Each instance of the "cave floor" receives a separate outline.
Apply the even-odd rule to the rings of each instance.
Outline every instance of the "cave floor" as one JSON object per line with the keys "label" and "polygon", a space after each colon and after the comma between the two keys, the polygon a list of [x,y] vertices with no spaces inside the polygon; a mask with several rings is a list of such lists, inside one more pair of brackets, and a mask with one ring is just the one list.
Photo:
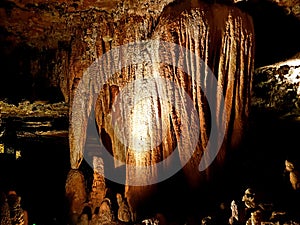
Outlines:
{"label": "cave floor", "polygon": [[[291,189],[288,176],[284,171],[284,162],[288,157],[298,160],[297,155],[299,139],[300,120],[296,117],[279,118],[269,113],[254,112],[250,118],[250,125],[240,150],[232,157],[224,168],[224,174],[219,182],[209,187],[206,194],[213,197],[209,198],[211,203],[197,207],[191,214],[195,215],[199,221],[206,216],[219,214],[220,205],[225,206],[224,224],[227,224],[227,220],[230,216],[230,201],[235,200],[240,201],[247,187],[253,187],[260,192],[264,202],[272,204],[276,210],[288,212],[291,217],[299,220],[300,194]],[[68,140],[65,127],[52,130],[52,135],[45,135],[47,132],[42,135],[27,136],[21,132],[15,141],[15,147],[21,149],[21,157],[17,160],[10,155],[4,159],[1,155],[0,174],[0,184],[7,187],[15,188],[22,197],[22,204],[29,214],[29,224],[66,224],[66,204],[64,196],[64,187],[68,171],[70,167],[69,160]]]}

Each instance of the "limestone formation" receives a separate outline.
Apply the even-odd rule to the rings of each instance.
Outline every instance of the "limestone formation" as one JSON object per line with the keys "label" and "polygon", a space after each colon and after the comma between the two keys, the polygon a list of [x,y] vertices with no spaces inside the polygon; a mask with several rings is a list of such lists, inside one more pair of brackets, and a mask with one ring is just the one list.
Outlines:
{"label": "limestone formation", "polygon": [[[221,110],[220,105],[216,106],[217,110],[212,112],[212,117],[225,124],[224,130],[225,136],[224,140],[216,140],[216,142],[223,142],[222,148],[217,155],[214,166],[221,166],[226,154],[226,148],[236,148],[241,139],[241,135],[245,125],[245,121],[248,115],[250,92],[251,86],[247,85],[251,83],[252,77],[253,63],[251,55],[253,54],[253,25],[250,17],[236,9],[221,5],[212,6],[203,4],[193,5],[189,8],[184,8],[184,4],[176,6],[171,6],[165,9],[155,30],[153,37],[165,41],[172,42],[196,52],[210,68],[218,79],[218,88],[214,90],[217,97],[216,103],[221,103],[220,94],[224,94],[225,110]],[[212,79],[211,74],[201,73],[201,69],[196,66],[195,71],[191,70],[189,76],[171,66],[160,65],[160,72],[161,76],[171,78],[178,86],[182,85],[192,99],[198,111],[198,115],[201,122],[199,125],[200,129],[199,143],[192,158],[184,168],[188,180],[192,186],[200,182],[200,176],[198,172],[198,166],[205,149],[208,142],[209,119],[207,116],[208,105],[202,90],[208,86]],[[127,161],[130,163],[140,163],[137,165],[149,165],[152,161],[155,163],[167,157],[172,153],[174,146],[179,139],[181,127],[176,115],[171,113],[171,120],[166,121],[167,131],[170,138],[150,154],[143,157],[142,162],[134,152],[129,151]],[[138,208],[137,197],[132,201],[134,195],[140,196],[139,199],[144,198],[142,190],[138,191],[136,187],[128,187],[125,194],[132,208]],[[187,144],[192,142],[193,138],[192,129],[188,131],[182,131],[190,137],[188,142],[179,149],[179,158],[183,163],[188,156],[190,152],[194,150]],[[127,177],[141,179],[138,168],[137,171],[132,171]],[[196,65],[197,63],[191,59],[186,62],[189,65]],[[175,101],[180,102],[179,98],[186,98],[181,92]],[[206,170],[207,177],[210,177],[210,169]],[[222,124],[218,124],[218,129],[222,130]],[[153,113],[159,113],[155,106]],[[174,58],[171,60],[176,61],[184,60]],[[218,17],[213,17],[212,14],[218,14]],[[232,112],[235,117],[229,117]],[[170,132],[172,126],[175,132]],[[183,110],[181,114],[188,113]],[[161,106],[162,112],[165,106]],[[235,67],[239,64],[239,68]],[[204,83],[201,82],[203,78]]]}
{"label": "limestone formation", "polygon": [[232,224],[230,225],[237,223],[240,219],[239,210],[238,206],[235,201],[236,200],[232,200],[230,208],[231,208],[231,217],[229,219],[229,224]]}
{"label": "limestone formation", "polygon": [[126,199],[124,199],[120,193],[117,193],[116,198],[117,198],[118,206],[118,220],[122,221],[123,222],[130,222],[131,220],[131,213],[128,205],[126,201]]}
{"label": "limestone formation", "polygon": [[10,211],[9,206],[8,204],[6,195],[3,193],[1,193],[0,200],[0,225],[12,225],[10,218]]}
{"label": "limestone formation", "polygon": [[[192,1],[167,5],[172,1],[163,1],[158,4],[147,2],[142,4],[132,1],[118,2],[118,6],[112,8],[112,4],[98,6],[86,1],[74,4],[59,2],[38,2],[34,4],[24,1],[11,1],[11,5],[15,10],[2,9],[1,14],[7,20],[1,20],[1,25],[14,34],[20,32],[24,34],[24,38],[15,43],[26,42],[35,54],[30,55],[25,64],[31,65],[35,78],[44,72],[54,86],[59,87],[65,99],[70,105],[70,117],[75,120],[70,122],[70,130],[69,134],[71,170],[66,181],[66,194],[70,202],[70,213],[80,213],[87,198],[85,179],[78,170],[84,157],[88,123],[94,109],[99,136],[105,140],[103,144],[114,157],[116,167],[132,165],[134,170],[126,170],[126,182],[149,182],[148,178],[136,166],[148,167],[169,157],[179,142],[178,159],[184,169],[189,185],[198,187],[205,178],[210,179],[211,169],[206,170],[204,176],[200,175],[198,165],[204,153],[209,139],[210,117],[215,118],[217,130],[225,133],[225,139],[216,137],[216,142],[223,145],[214,163],[214,167],[221,167],[229,148],[238,147],[248,115],[253,67],[254,42],[253,25],[250,16],[233,6]],[[173,66],[161,64],[153,66],[144,64],[128,66],[107,81],[103,88],[94,86],[82,78],[93,61],[116,47],[132,42],[145,41],[155,39],[173,43],[190,50],[202,59],[218,80],[218,87],[214,90],[209,88],[213,77],[197,64],[196,60],[172,57]],[[126,116],[127,121],[117,134],[111,123],[112,116],[123,115],[127,113],[125,109],[132,105],[128,102],[122,103],[117,107],[114,102],[125,87],[139,78],[146,77],[151,78],[158,73],[162,78],[171,80],[179,89],[177,94],[167,93],[162,97],[172,99],[178,104],[175,111],[166,104],[156,99],[152,99],[145,105],[141,105],[140,113],[145,113],[143,120],[133,113]],[[135,212],[144,201],[155,194],[156,187],[133,187],[127,184],[125,194],[134,217]],[[103,197],[104,184],[103,179],[95,174],[93,187],[90,196],[95,209]],[[183,127],[184,122],[179,119],[188,117],[190,109],[181,107],[180,101],[186,102],[189,95],[201,123],[191,121],[192,126]],[[143,135],[135,123],[144,124],[144,137],[150,137],[144,154],[135,152],[132,148],[135,144],[134,135]],[[211,94],[215,97],[214,109],[209,116],[209,105],[203,90],[213,90]],[[192,68],[187,74],[175,68],[176,63],[184,62],[185,68]],[[54,65],[42,69],[39,65],[48,60],[54,60]],[[28,19],[29,26],[18,26],[18,21]],[[165,131],[161,144],[157,143],[161,129]],[[172,162],[164,162],[163,166],[166,170],[172,168]],[[193,137],[198,134],[188,129],[199,127],[200,137]],[[160,173],[154,166],[151,172],[154,178]],[[150,50],[151,54],[165,47],[161,45]],[[82,97],[80,102],[73,102],[76,94]],[[122,143],[120,136],[128,137],[128,143]],[[83,85],[85,91],[78,93],[78,85]],[[36,52],[43,52],[41,59],[36,59]],[[194,139],[198,145],[193,149],[190,144]],[[154,90],[152,86],[145,85],[145,90]],[[182,133],[187,140],[180,143]],[[30,16],[33,9],[37,13],[35,17]],[[108,57],[105,62],[110,65],[112,59]],[[98,164],[104,168],[108,162]],[[98,77],[99,81],[103,81],[106,77]],[[224,111],[221,99],[224,95]],[[74,105],[79,108],[75,114]],[[91,104],[97,98],[96,105]],[[166,86],[159,87],[164,90]],[[190,160],[188,155],[193,155]],[[208,161],[214,159],[208,157]],[[148,121],[152,124],[150,128]]]}
{"label": "limestone formation", "polygon": [[262,217],[261,213],[262,215],[261,211],[257,210],[257,211],[251,213],[251,217],[250,218],[246,223],[246,225],[258,225],[262,224]]}
{"label": "limestone formation", "polygon": [[92,206],[92,211],[93,211],[98,207],[100,207],[100,205],[104,198],[106,193],[106,188],[104,174],[104,166],[102,158],[94,156],[93,159],[93,167],[94,169],[92,189],[90,195],[90,203]]}
{"label": "limestone formation", "polygon": [[22,208],[21,203],[21,196],[18,195],[15,190],[10,190],[7,195],[7,202],[9,207],[9,211],[10,219],[12,225],[28,225],[28,215],[27,211]]}
{"label": "limestone formation", "polygon": [[296,116],[299,114],[300,96],[300,60],[295,57],[288,60],[276,63],[272,65],[265,66],[258,68],[255,70],[253,86],[253,92],[252,105],[254,109],[267,111],[274,112],[280,116]]}
{"label": "limestone formation", "polygon": [[[47,1],[12,0],[1,3],[0,8],[0,25],[5,31],[2,37],[5,43],[2,47],[8,55],[14,56],[13,49],[20,50],[25,57],[19,57],[20,64],[29,69],[34,86],[40,86],[46,80],[51,87],[58,87],[65,101],[69,103],[70,117],[76,119],[74,124],[71,120],[69,133],[71,170],[66,183],[66,193],[70,203],[70,210],[75,214],[81,212],[85,202],[89,200],[94,211],[104,199],[106,186],[104,177],[99,175],[109,166],[116,170],[130,165],[148,167],[163,161],[163,168],[167,170],[175,164],[163,160],[170,156],[179,145],[178,160],[182,165],[188,186],[194,187],[201,186],[203,181],[211,179],[216,169],[221,168],[229,151],[239,146],[248,117],[252,87],[252,76],[254,65],[254,29],[251,17],[228,1],[224,4],[213,1],[193,1],[173,2],[172,0],[158,1]],[[210,106],[203,90],[211,90],[212,77],[200,67],[193,58],[187,59],[178,58],[175,54],[171,59],[174,65],[155,64],[154,66],[145,64],[127,66],[118,72],[101,87],[94,87],[89,80],[84,80],[83,75],[87,73],[90,65],[98,58],[118,47],[129,43],[150,40],[159,40],[173,43],[180,46],[181,50],[188,49],[200,57],[218,80],[218,86],[212,94],[216,98],[215,110],[210,111]],[[189,147],[194,134],[190,129],[183,130],[180,115],[187,116],[190,111],[186,108],[177,106],[178,112],[170,110],[166,104],[153,98],[137,109],[144,115],[141,119],[134,112],[126,111],[132,104],[128,102],[116,102],[127,87],[141,77],[152,78],[157,74],[161,77],[173,81],[180,91],[174,95],[166,93],[165,98],[174,99],[174,102],[186,101],[190,97],[200,122],[188,128],[199,127],[199,138],[195,150]],[[95,116],[97,131],[105,149],[114,157],[113,162],[106,162],[97,151],[92,164],[94,168],[93,182],[90,193],[86,193],[86,180],[78,170],[85,156],[86,141],[90,137],[86,130],[91,116]],[[211,166],[203,173],[199,173],[198,166],[205,152],[210,136],[210,118],[215,118],[218,132],[224,128],[225,138],[217,138],[216,142],[222,144],[222,148]],[[127,185],[123,194],[127,199],[134,218],[135,211],[156,193],[157,186],[140,187]],[[140,169],[131,170],[127,168],[124,179],[128,183],[136,181],[147,183],[149,178],[143,175]],[[297,2],[271,0],[282,7],[287,7],[289,15],[298,16]],[[144,154],[133,150],[135,144],[134,135],[144,138],[149,137]],[[112,119],[121,115],[128,120],[119,124],[119,130],[114,130]],[[279,78],[290,80],[286,76],[299,68],[291,65]],[[163,45],[159,45],[145,53],[167,52]],[[82,97],[80,102],[73,102],[79,86],[84,85],[84,91],[77,94]],[[175,66],[185,62],[185,68],[193,68],[186,73]],[[161,144],[157,144],[160,129],[165,131]],[[188,137],[184,143],[178,145],[182,132]],[[111,65],[114,61],[106,54],[105,65]],[[156,90],[149,84],[145,84],[143,91]],[[154,167],[150,172],[155,177],[160,172]],[[157,89],[167,90],[166,85],[157,85]],[[72,104],[78,104],[79,109],[74,113]],[[98,84],[105,80],[104,76],[98,78]],[[221,102],[222,94],[224,98],[224,111]],[[32,94],[37,96],[41,90],[37,90]],[[27,21],[28,25],[24,26],[20,21]],[[140,93],[135,91],[131,97],[136,96]],[[119,137],[130,137],[124,141]],[[96,105],[91,104],[96,98]],[[293,106],[298,107],[295,100]],[[250,1],[243,1],[247,5]],[[193,156],[189,159],[191,152]]]}
{"label": "limestone formation", "polygon": [[85,180],[84,176],[81,171],[77,170],[70,170],[67,177],[65,188],[66,197],[69,202],[69,218],[78,218],[81,213],[82,212],[84,207],[87,200],[86,188],[85,184]]}
{"label": "limestone formation", "polygon": [[295,190],[299,190],[300,188],[300,172],[298,168],[297,169],[297,164],[293,162],[290,160],[285,160],[285,170],[289,173],[289,177],[290,183],[293,189]]}
{"label": "limestone formation", "polygon": [[[86,55],[90,61],[110,50],[120,45],[135,41],[147,40],[149,38],[170,42],[189,49],[197,54],[212,71],[218,79],[218,88],[212,93],[216,98],[216,111],[212,112],[212,117],[221,122],[217,124],[217,128],[225,133],[225,140],[217,138],[216,143],[221,143],[222,147],[217,157],[215,165],[221,165],[225,158],[227,148],[236,148],[240,141],[248,114],[253,66],[253,25],[250,17],[238,9],[223,5],[214,5],[193,3],[170,6],[164,9],[158,24],[153,27],[154,17],[150,15],[131,15],[129,22],[122,17],[115,19],[120,26],[110,26],[100,23],[103,28],[95,28],[90,34],[97,33],[96,38],[91,44],[93,54]],[[154,115],[163,113],[161,123],[166,131],[167,139],[158,146],[155,141],[158,137],[157,129],[149,129],[149,144],[145,150],[152,151],[144,155],[138,154],[130,147],[134,145],[135,139],[129,138],[137,132],[134,122],[139,118],[132,114],[128,114],[123,122],[124,126],[117,133],[112,126],[112,116],[117,116],[126,113],[126,108],[134,107],[129,102],[125,102],[126,105],[118,105],[113,115],[112,107],[120,91],[137,78],[153,76],[153,69],[147,65],[132,65],[118,73],[105,84],[101,91],[101,78],[98,82],[96,87],[84,80],[78,83],[73,83],[74,93],[80,84],[86,92],[77,93],[81,102],[75,102],[77,108],[71,112],[70,135],[71,166],[75,169],[79,167],[84,155],[84,148],[89,115],[93,109],[93,100],[97,99],[95,113],[99,136],[106,135],[108,141],[104,144],[114,157],[116,167],[120,166],[125,163],[129,165],[140,166],[152,165],[167,158],[172,152],[182,133],[189,137],[185,143],[181,143],[179,151],[179,159],[183,162],[190,161],[184,168],[191,186],[199,183],[200,177],[198,166],[209,139],[209,117],[207,111],[209,106],[202,90],[209,87],[212,80],[211,74],[201,73],[203,68],[198,67],[196,62],[191,59],[184,62],[185,66],[196,65],[188,75],[169,66],[159,65],[156,71],[160,76],[173,80],[175,84],[182,88],[175,101],[186,100],[183,94],[185,91],[189,95],[198,111],[198,115],[201,123],[194,126],[200,126],[200,139],[195,151],[193,159],[189,161],[189,155],[194,151],[190,146],[189,141],[197,139],[191,129],[182,130],[178,116],[175,112],[169,112],[167,105],[152,100],[146,110],[151,112],[146,117],[148,121],[155,121]],[[132,212],[138,209],[138,205],[154,191],[156,187],[132,187],[130,185],[126,187],[126,196]],[[74,74],[74,80],[80,79],[87,65],[84,60],[75,62],[74,54],[71,58],[71,78]],[[152,182],[138,169],[129,169],[126,178],[127,182]],[[188,115],[190,109],[182,110],[181,115]],[[222,95],[224,95],[225,110],[222,109]],[[108,35],[113,38],[104,38],[104,44],[100,45],[102,38]],[[127,143],[123,143],[119,136],[127,138]],[[158,46],[154,51],[162,50],[164,46]],[[131,98],[140,94],[133,92]],[[152,174],[158,173],[154,166]],[[100,21],[104,21],[106,17],[102,15]],[[175,62],[183,59],[172,58]],[[173,166],[165,164],[165,168]],[[108,63],[114,63],[108,58]],[[218,13],[218,17],[212,16]],[[165,98],[173,98],[166,95]],[[129,26],[134,22],[134,26]],[[209,178],[209,169],[207,173]]]}
{"label": "limestone formation", "polygon": [[99,209],[98,220],[100,224],[107,225],[112,224],[115,219],[113,213],[111,206],[111,202],[110,199],[106,198],[102,201],[100,208]]}
{"label": "limestone formation", "polygon": [[243,194],[242,200],[247,208],[252,209],[256,208],[258,204],[256,194],[253,190],[252,188],[247,188],[245,191],[244,196]]}

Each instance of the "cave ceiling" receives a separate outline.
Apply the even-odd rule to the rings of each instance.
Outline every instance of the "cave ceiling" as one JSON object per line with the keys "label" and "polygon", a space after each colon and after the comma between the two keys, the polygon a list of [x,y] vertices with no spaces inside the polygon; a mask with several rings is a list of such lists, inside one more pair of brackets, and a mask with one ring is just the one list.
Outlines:
{"label": "cave ceiling", "polygon": [[[101,15],[105,15],[107,20],[117,20],[124,15],[137,14],[144,15],[146,12],[157,16],[167,4],[175,1],[173,0],[156,1],[151,0],[145,1],[129,0],[125,1],[115,0],[76,0],[72,1],[52,0],[45,1],[41,0],[3,0],[0,4],[0,26],[2,43],[8,42],[12,44],[22,43],[33,47],[42,48],[56,48],[59,43],[69,43],[76,33],[76,29],[84,24],[86,19],[92,22],[91,17],[94,17],[94,22]],[[268,14],[268,7],[271,5],[276,5],[289,17],[300,19],[300,2],[297,0],[226,0],[233,1],[232,4],[241,5],[246,10],[250,10],[252,14],[259,13],[263,11]]]}
{"label": "cave ceiling", "polygon": [[[153,20],[153,27],[158,22],[164,8],[170,4],[182,3],[184,1],[165,0],[161,1],[155,0],[138,1],[134,0],[76,0],[72,1],[52,0],[45,1],[41,0],[2,0],[0,4],[0,58],[3,71],[1,75],[3,79],[3,85],[0,95],[13,91],[8,87],[14,84],[16,90],[28,92],[30,86],[39,86],[41,90],[46,86],[41,82],[33,84],[32,77],[45,76],[45,82],[49,82],[48,86],[58,87],[62,92],[59,99],[69,100],[68,77],[61,78],[66,72],[61,61],[66,61],[73,46],[79,46],[78,42],[82,42],[84,47],[79,47],[77,57],[88,64],[89,52],[85,55],[84,51],[89,51],[89,44],[95,29],[108,35],[103,39],[126,39],[131,34],[113,34],[109,32],[122,23],[131,23],[135,21],[141,24],[141,20]],[[211,4],[219,3],[234,5],[247,12],[253,17],[254,25],[256,32],[256,55],[255,59],[256,67],[269,65],[297,56],[300,51],[299,41],[300,15],[300,0],[203,0]],[[194,4],[196,0],[188,0],[183,4],[190,5]],[[14,82],[24,73],[18,84]],[[28,72],[25,78],[24,71]],[[126,28],[130,30],[130,25]],[[20,75],[13,75],[19,73]]]}

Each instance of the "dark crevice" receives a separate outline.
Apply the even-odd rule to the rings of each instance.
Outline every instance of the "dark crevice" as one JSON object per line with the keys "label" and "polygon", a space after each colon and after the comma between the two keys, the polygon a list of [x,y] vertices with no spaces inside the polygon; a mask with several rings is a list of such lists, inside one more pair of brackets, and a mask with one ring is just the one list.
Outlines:
{"label": "dark crevice", "polygon": [[247,1],[243,1],[239,4],[237,4],[238,7],[252,16],[254,24],[255,34],[255,44],[256,48],[255,57],[255,67],[261,67],[259,66],[269,65],[293,57],[296,53],[300,52],[300,46],[299,42],[300,38],[300,33],[298,32],[300,28],[300,20],[291,15],[287,15],[283,7],[280,7],[274,3],[269,1],[251,1],[248,3]]}

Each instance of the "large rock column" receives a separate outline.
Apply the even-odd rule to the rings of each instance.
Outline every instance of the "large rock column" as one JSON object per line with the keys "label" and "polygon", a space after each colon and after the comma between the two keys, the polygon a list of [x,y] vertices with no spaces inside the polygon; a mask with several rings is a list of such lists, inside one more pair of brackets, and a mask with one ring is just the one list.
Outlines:
{"label": "large rock column", "polygon": [[[247,121],[253,69],[254,35],[252,20],[247,14],[234,7],[218,4],[194,3],[170,4],[159,16],[159,24],[157,19],[149,14],[141,15],[131,14],[117,19],[118,26],[107,23],[101,30],[95,28],[89,33],[90,39],[86,38],[94,49],[89,57],[94,58],[127,43],[153,39],[173,43],[190,50],[204,61],[201,68],[194,58],[184,59],[174,55],[172,59],[174,65],[165,65],[161,63],[156,65],[140,64],[128,66],[109,79],[105,77],[97,77],[98,81],[93,83],[90,79],[81,79],[77,76],[77,82],[81,85],[76,99],[80,99],[71,113],[70,142],[72,168],[78,168],[83,158],[88,119],[94,112],[99,134],[105,147],[115,158],[115,167],[125,166],[127,169],[125,194],[133,214],[146,206],[157,191],[157,184],[142,186],[131,185],[135,180],[144,184],[148,182],[149,177],[142,173],[138,166],[147,167],[154,165],[170,156],[179,142],[178,156],[184,170],[188,188],[198,188],[204,180],[213,178],[212,173],[223,165],[227,152],[239,146]],[[115,102],[121,91],[140,78],[152,78],[157,75],[172,82],[179,87],[177,94],[167,93],[164,98],[174,98],[175,103],[186,102],[189,95],[196,110],[199,121],[195,123],[190,123],[191,127],[183,128],[184,121],[180,121],[181,115],[189,115],[189,108],[183,108],[179,104],[174,112],[168,106],[159,100],[153,98],[139,106],[130,105],[141,92],[133,88],[129,94],[129,102]],[[211,127],[210,123],[212,118],[216,121],[217,133],[224,132],[225,137],[216,138],[216,142],[221,143],[221,148],[215,160],[206,156],[208,170],[200,173],[198,167],[201,159],[205,153]],[[94,73],[95,67],[102,71],[104,67],[114,66],[114,59],[108,54],[103,63],[80,74]],[[136,135],[148,139],[141,145],[144,151],[138,152],[134,148],[136,144]],[[210,112],[210,107],[203,90],[214,96],[214,110]],[[153,47],[148,53],[173,50],[161,45]],[[113,116],[122,117],[121,126],[117,132],[113,123]],[[158,125],[166,131],[159,145],[154,141],[161,135],[158,131]],[[188,74],[175,67],[181,62],[189,69]],[[147,79],[142,90],[151,91],[155,88],[151,83],[147,84]],[[195,149],[190,149],[190,143],[196,137],[198,141]],[[199,126],[199,138],[194,136],[193,127]],[[167,86],[159,82],[157,92],[160,96],[158,89],[167,90]],[[213,77],[217,78],[217,89],[211,88]],[[164,168],[168,169],[175,165],[169,162],[164,164]],[[152,176],[159,173],[154,166],[150,172]],[[180,144],[180,137],[183,132],[186,139]],[[73,63],[73,70],[80,68],[79,64]],[[77,84],[73,83],[75,97]],[[110,162],[104,162],[104,170]],[[122,142],[122,137],[126,137],[126,143]],[[130,164],[136,169],[128,169]],[[192,151],[193,157],[188,158]]]}

